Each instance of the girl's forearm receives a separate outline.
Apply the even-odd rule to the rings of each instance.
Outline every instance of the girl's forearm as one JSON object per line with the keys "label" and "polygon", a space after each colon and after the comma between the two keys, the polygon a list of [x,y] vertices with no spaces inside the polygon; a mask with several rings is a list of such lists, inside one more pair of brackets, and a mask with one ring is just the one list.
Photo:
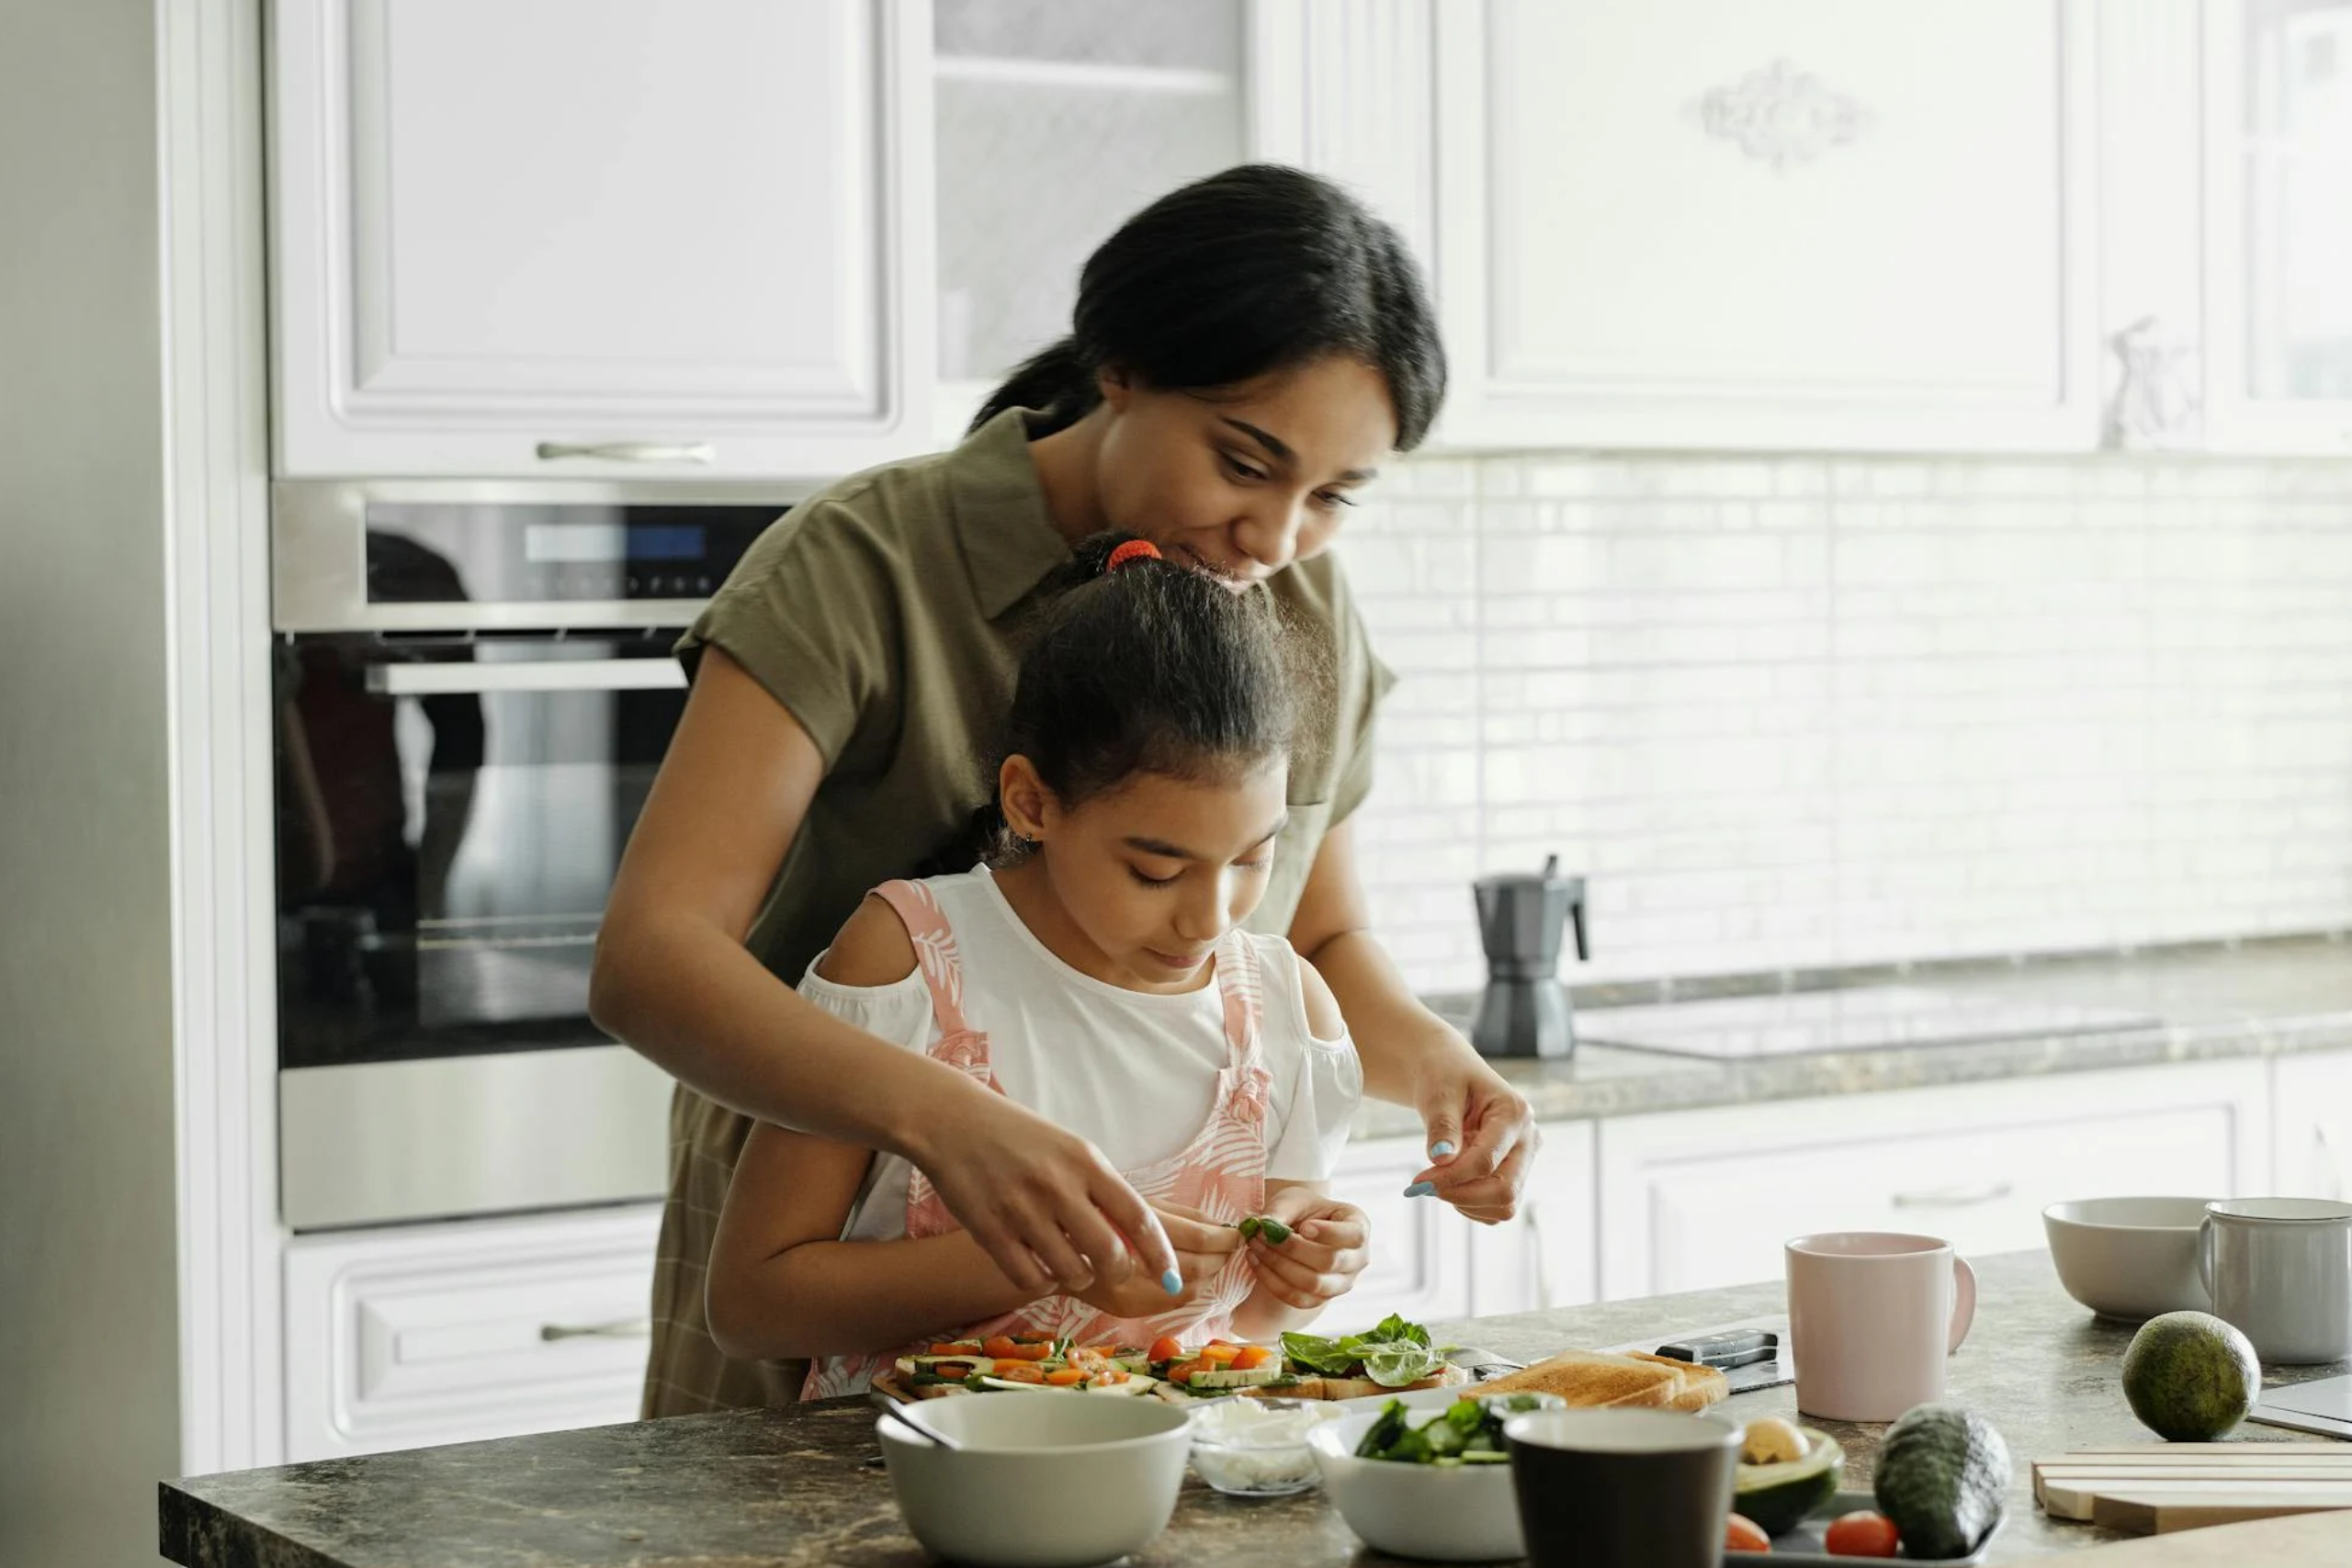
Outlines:
{"label": "girl's forearm", "polygon": [[1311,961],[1337,999],[1363,1065],[1366,1094],[1396,1104],[1416,1105],[1420,1077],[1431,1065],[1458,1056],[1479,1061],[1467,1041],[1419,1001],[1386,953],[1367,931],[1351,931],[1334,936],[1317,950]]}
{"label": "girl's forearm", "polygon": [[814,1242],[793,1247],[750,1269],[713,1268],[707,1303],[712,1336],[728,1355],[741,1359],[786,1359],[896,1349],[932,1335],[1015,1310],[1038,1298],[1011,1284],[967,1234],[959,1230],[940,1236],[887,1241]]}
{"label": "girl's forearm", "polygon": [[623,933],[608,928],[601,939],[590,1008],[596,1023],[705,1096],[744,1114],[831,1139],[892,1153],[922,1165],[926,1150],[922,1130],[972,1109],[970,1101],[992,1098],[974,1079],[944,1064],[875,1038],[801,997],[723,931],[689,916],[664,921],[637,920]]}

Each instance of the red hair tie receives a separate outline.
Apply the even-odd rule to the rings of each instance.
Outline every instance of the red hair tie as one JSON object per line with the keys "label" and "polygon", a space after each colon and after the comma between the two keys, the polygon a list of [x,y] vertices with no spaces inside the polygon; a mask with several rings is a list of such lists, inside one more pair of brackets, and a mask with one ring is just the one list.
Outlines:
{"label": "red hair tie", "polygon": [[1108,557],[1104,569],[1105,576],[1133,561],[1145,558],[1159,560],[1164,558],[1159,549],[1148,540],[1133,539],[1118,545]]}

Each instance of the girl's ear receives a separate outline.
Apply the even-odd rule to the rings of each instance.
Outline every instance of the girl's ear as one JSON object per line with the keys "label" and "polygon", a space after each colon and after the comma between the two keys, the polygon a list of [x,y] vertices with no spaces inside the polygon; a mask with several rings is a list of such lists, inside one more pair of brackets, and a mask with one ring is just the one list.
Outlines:
{"label": "girl's ear", "polygon": [[1051,791],[1027,758],[1017,754],[1008,758],[1001,767],[998,784],[1000,804],[1009,828],[1019,839],[1041,843],[1047,834],[1047,818],[1056,804]]}

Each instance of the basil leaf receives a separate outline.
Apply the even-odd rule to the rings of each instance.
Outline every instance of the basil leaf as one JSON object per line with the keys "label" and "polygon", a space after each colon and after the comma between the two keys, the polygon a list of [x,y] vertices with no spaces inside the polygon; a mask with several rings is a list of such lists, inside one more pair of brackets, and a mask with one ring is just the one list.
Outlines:
{"label": "basil leaf", "polygon": [[1443,1365],[1443,1359],[1427,1348],[1401,1343],[1374,1348],[1363,1359],[1365,1377],[1384,1387],[1401,1387],[1431,1375]]}
{"label": "basil leaf", "polygon": [[1285,1332],[1281,1337],[1283,1352],[1290,1361],[1325,1375],[1342,1376],[1351,1372],[1361,1356],[1343,1342],[1302,1333]]}

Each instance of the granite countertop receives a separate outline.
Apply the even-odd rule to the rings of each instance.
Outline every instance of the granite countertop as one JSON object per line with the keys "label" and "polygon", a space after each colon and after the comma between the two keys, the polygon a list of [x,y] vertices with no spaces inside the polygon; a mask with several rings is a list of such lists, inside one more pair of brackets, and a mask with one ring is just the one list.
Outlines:
{"label": "granite countertop", "polygon": [[[159,1550],[189,1568],[769,1568],[824,1564],[911,1568],[926,1560],[900,1524],[886,1474],[867,1463],[878,1451],[872,1412],[860,1401],[835,1401],[787,1409],[670,1419],[166,1482],[161,1487]],[[2031,1502],[2029,1468],[2033,1460],[2086,1445],[2153,1440],[2127,1411],[2115,1371],[2131,1330],[2096,1320],[2064,1296],[2042,1253],[1979,1259],[1976,1329],[1951,1362],[1949,1398],[1982,1412],[2007,1438],[2015,1463],[2007,1522],[1990,1555],[2005,1562],[2111,1539],[2096,1528],[2045,1519]],[[1280,1563],[1297,1568],[1395,1562],[1364,1548],[1317,1493],[1260,1502],[1225,1498],[1188,1477],[1170,1529],[1127,1562],[1135,1568]],[[1567,1346],[1600,1346],[1733,1322],[1781,1310],[1782,1287],[1774,1283],[1432,1326],[1442,1337],[1528,1359]],[[1867,1485],[1883,1427],[1822,1422],[1847,1448],[1849,1485]],[[1792,1388],[1736,1395],[1723,1409],[1739,1419],[1795,1413]],[[2243,1440],[2310,1440],[2274,1427],[2246,1426]],[[2294,1369],[2273,1382],[2329,1374],[2341,1367]]]}
{"label": "granite countertop", "polygon": [[[1709,998],[1777,989],[1817,990],[1897,984],[1973,997],[2129,1010],[2153,1015],[2158,1024],[2096,1032],[1715,1060],[1584,1043],[1566,1060],[1501,1059],[1495,1065],[1531,1099],[1540,1120],[1564,1121],[2173,1063],[2352,1048],[2352,947],[2339,937],[2318,936],[2153,949],[2136,955],[2087,955],[2005,963],[1965,961],[1684,983],[1577,987],[1571,992],[1580,1020],[1605,1007]],[[1358,1139],[1417,1134],[1419,1121],[1406,1108],[1368,1101],[1353,1128]],[[1424,999],[1451,1022],[1467,1024],[1476,996],[1441,995]]]}

